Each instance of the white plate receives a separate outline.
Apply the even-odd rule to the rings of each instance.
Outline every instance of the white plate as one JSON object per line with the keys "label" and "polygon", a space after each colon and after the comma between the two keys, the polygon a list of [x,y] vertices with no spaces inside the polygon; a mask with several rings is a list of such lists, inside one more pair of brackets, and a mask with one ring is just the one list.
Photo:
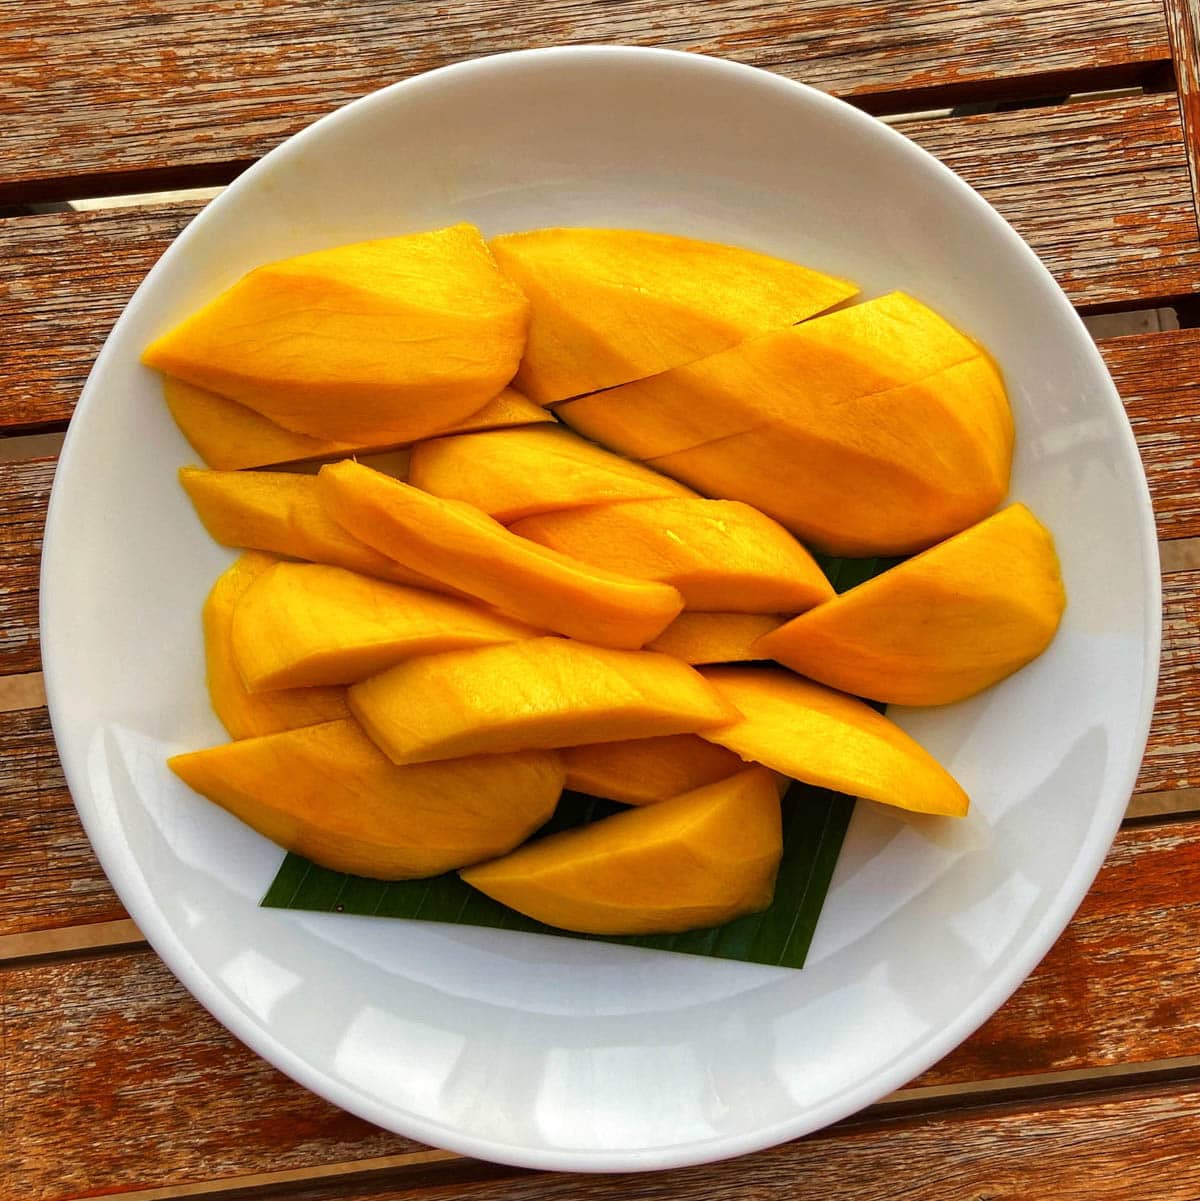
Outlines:
{"label": "white plate", "polygon": [[[494,1160],[539,1167],[602,1170],[666,1167],[738,1154],[814,1130],[894,1090],[953,1048],[1001,1004],[1049,948],[1087,889],[1117,828],[1142,754],[1155,688],[1159,638],[1158,566],[1152,513],[1135,445],[1112,383],[1077,316],[1026,245],[972,190],[891,129],[826,96],[764,72],[692,55],[617,48],[573,48],[500,56],[436,71],[364,98],[297,135],[242,176],[181,235],[137,292],[100,355],[69,430],[50,506],[42,574],[43,657],[53,725],[73,797],[114,887],[153,946],[194,995],[243,1041],[301,1083],[364,1118],[426,1142]],[[967,821],[915,821],[860,803],[806,969],[796,972],[544,937],[377,919],[267,911],[256,906],[281,857],[276,848],[182,787],[163,767],[167,754],[223,740],[203,693],[199,605],[229,555],[205,537],[175,479],[176,467],[193,459],[137,355],[150,338],[261,261],[338,243],[462,221],[496,232],[553,224],[643,227],[743,244],[857,279],[872,293],[899,286],[916,294],[991,347],[1008,377],[1019,433],[1013,490],[1056,534],[1070,598],[1066,618],[1052,649],[1029,669],[972,701],[940,710],[896,714],[948,766],[975,798]]]}

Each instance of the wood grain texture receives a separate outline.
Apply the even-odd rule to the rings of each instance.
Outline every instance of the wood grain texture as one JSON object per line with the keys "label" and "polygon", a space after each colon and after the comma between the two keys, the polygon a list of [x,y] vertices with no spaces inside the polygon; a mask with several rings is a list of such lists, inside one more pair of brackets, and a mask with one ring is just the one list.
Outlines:
{"label": "wood grain texture", "polygon": [[1179,101],[1184,128],[1194,194],[1200,197],[1200,89],[1200,0],[1164,0],[1164,4]]}
{"label": "wood grain texture", "polygon": [[2,199],[97,194],[97,189],[138,191],[120,178],[148,169],[174,175],[212,163],[245,163],[323,113],[375,88],[451,62],[507,50],[585,42],[651,45],[705,52],[777,71],[880,108],[898,93],[915,93],[922,108],[940,91],[945,99],[1062,88],[1055,76],[1107,71],[1109,80],[1135,80],[1137,69],[1170,58],[1164,18],[1159,0],[1109,0],[1100,24],[1089,0],[912,0],[815,0],[802,6],[787,0],[731,0],[703,5],[635,0],[607,3],[454,0],[397,5],[386,0],[345,0],[335,5],[293,0],[247,5],[238,0],[131,0],[116,7],[106,0],[30,0],[0,9],[0,40],[6,60],[0,186]]}
{"label": "wood grain texture", "polygon": [[0,463],[0,675],[34,671],[41,665],[38,638],[38,577],[45,512],[56,463],[55,459],[41,459],[25,462]]}

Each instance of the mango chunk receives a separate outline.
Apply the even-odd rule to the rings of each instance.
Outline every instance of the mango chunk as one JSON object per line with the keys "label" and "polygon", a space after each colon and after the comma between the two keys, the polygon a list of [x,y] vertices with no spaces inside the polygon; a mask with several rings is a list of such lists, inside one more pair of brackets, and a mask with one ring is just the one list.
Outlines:
{"label": "mango chunk", "polygon": [[542,405],[645,377],[716,352],[769,329],[801,321],[854,295],[858,289],[849,283],[776,258],[743,249],[669,235],[629,230],[548,228],[496,237],[489,244],[501,269],[519,286],[532,304],[528,338],[515,385]]}
{"label": "mango chunk", "polygon": [[560,753],[566,772],[565,788],[632,805],[655,803],[728,777],[745,769],[745,764],[738,756],[692,733],[593,744],[565,749]]}
{"label": "mango chunk", "polygon": [[304,563],[278,563],[258,578],[238,603],[233,617],[232,640],[234,655],[244,683],[251,692],[352,683],[383,670],[408,657],[537,636],[541,632],[468,601],[367,577],[336,567]]}
{"label": "mango chunk", "polygon": [[413,452],[407,479],[414,485],[437,496],[468,502],[505,524],[536,513],[648,498],[693,497],[697,494],[671,478],[593,444],[557,424],[430,440],[420,444]]}
{"label": "mango chunk", "polygon": [[387,671],[351,687],[349,694],[351,709],[373,740],[398,764],[533,748],[552,748],[697,731],[736,721],[737,713],[695,670],[669,657],[647,652],[614,650],[558,638],[542,638],[408,659]]}
{"label": "mango chunk", "polygon": [[317,438],[375,444],[416,440],[443,429],[476,411],[507,384],[518,367],[528,320],[528,302],[500,272],[477,229],[463,223],[441,230],[345,245],[260,266],[151,344],[142,355],[147,365],[243,404],[284,427]]}
{"label": "mango chunk", "polygon": [[406,566],[489,603],[531,625],[609,647],[635,649],[659,634],[683,608],[682,596],[669,585],[619,575],[539,546],[515,535],[486,514],[463,502],[438,498],[358,464],[348,461],[323,467],[317,479],[328,514],[351,534]]}
{"label": "mango chunk", "polygon": [[892,294],[745,342],[734,348],[657,376],[559,406],[558,415],[575,429],[613,449],[629,454],[709,495],[746,501],[779,521],[812,546],[841,555],[903,554],[923,549],[985,517],[1007,492],[1013,445],[1012,418],[1002,380],[990,358],[929,308],[901,293]]}
{"label": "mango chunk", "polygon": [[759,639],[757,651],[830,686],[880,701],[910,705],[937,705],[961,700],[1010,675],[1043,652],[1056,633],[1066,601],[1058,560],[1051,535],[1024,505],[1014,504],[958,535],[860,585]]}
{"label": "mango chunk", "polygon": [[216,581],[205,602],[203,614],[207,688],[214,713],[233,739],[250,738],[349,717],[344,688],[331,687],[289,689],[261,694],[251,694],[243,683],[233,650],[232,631],[234,613],[249,589],[278,563],[272,556],[248,551],[238,558]]}
{"label": "mango chunk", "polygon": [[783,625],[788,620],[785,616],[774,614],[683,612],[656,638],[646,645],[646,649],[669,654],[691,665],[730,663],[771,658],[757,645],[760,638]]}
{"label": "mango chunk", "polygon": [[719,925],[741,915],[762,910],[770,904],[782,851],[780,803],[770,772],[752,769],[676,797],[543,838],[502,858],[461,871],[462,879],[495,900],[548,925],[579,932],[612,935],[672,932]]}
{"label": "mango chunk", "polygon": [[738,754],[745,760],[759,763],[798,781],[916,812],[964,817],[970,804],[966,793],[936,760],[893,722],[858,700],[773,667],[707,667],[702,673],[743,716],[741,722],[702,732],[702,736]]}
{"label": "mango chunk", "polygon": [[834,596],[834,590],[810,554],[781,525],[742,502],[698,499],[638,501],[539,514],[514,523],[511,531],[547,547],[622,574],[668,583],[679,590],[689,610],[772,614],[802,612]]}
{"label": "mango chunk", "polygon": [[536,751],[397,768],[374,746],[353,721],[343,720],[173,756],[168,765],[186,784],[279,845],[329,869],[382,879],[402,879],[429,876],[502,854],[516,846],[551,816],[561,792],[564,771],[554,754]]}

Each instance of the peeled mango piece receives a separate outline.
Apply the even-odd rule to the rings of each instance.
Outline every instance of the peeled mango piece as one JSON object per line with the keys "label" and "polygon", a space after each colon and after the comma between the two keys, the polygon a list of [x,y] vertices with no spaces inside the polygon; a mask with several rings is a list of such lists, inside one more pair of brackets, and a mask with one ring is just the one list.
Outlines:
{"label": "peeled mango piece", "polygon": [[590,795],[633,805],[655,803],[727,777],[744,769],[745,765],[736,755],[693,734],[681,734],[594,744],[570,748],[560,752],[566,772],[566,788]]}
{"label": "peeled mango piece", "polygon": [[304,563],[279,563],[259,576],[238,604],[233,617],[232,642],[237,665],[248,690],[255,691],[357,682],[411,656],[503,642],[539,635],[538,631],[471,602],[368,577],[336,567]]}
{"label": "peeled mango piece", "polygon": [[961,700],[1006,677],[1039,655],[1055,636],[1066,602],[1058,560],[1051,535],[1024,505],[1014,504],[958,535],[860,585],[759,639],[757,651],[830,686],[880,701],[909,705],[937,705]]}
{"label": "peeled mango piece", "polygon": [[731,666],[707,668],[702,673],[743,716],[740,722],[702,733],[704,737],[738,754],[745,760],[760,763],[798,781],[916,812],[964,817],[970,804],[966,793],[934,758],[895,724],[861,701],[775,668]]}
{"label": "peeled mango piece", "polygon": [[697,665],[738,662],[771,658],[759,648],[758,640],[787,622],[786,616],[766,614],[683,612],[655,639],[646,645],[646,649],[670,654],[688,664]]}
{"label": "peeled mango piece", "polygon": [[499,271],[476,227],[462,224],[436,231],[351,244],[305,254],[259,267],[150,345],[142,354],[145,364],[239,402],[284,427],[319,439],[373,443],[413,441],[444,429],[477,410],[510,382],[520,360],[528,319],[528,302]]}
{"label": "peeled mango piece", "polygon": [[353,535],[410,568],[489,603],[531,625],[609,647],[636,649],[660,633],[683,608],[682,596],[669,585],[619,575],[547,549],[516,536],[486,514],[464,502],[441,499],[348,460],[322,468],[318,478],[322,501],[331,517]]}
{"label": "peeled mango piece", "polygon": [[530,752],[397,768],[376,748],[353,721],[343,720],[171,757],[168,765],[186,784],[278,844],[332,870],[381,879],[403,879],[429,876],[508,852],[545,822],[555,808],[563,784],[563,770],[554,753]]}
{"label": "peeled mango piece", "polygon": [[780,803],[771,773],[752,769],[684,794],[540,839],[500,859],[461,871],[463,880],[501,903],[548,925],[579,932],[611,935],[673,932],[720,925],[744,914],[760,911],[770,904],[782,851]]}
{"label": "peeled mango piece", "polygon": [[504,523],[547,511],[650,498],[695,497],[694,491],[653,470],[595,445],[562,426],[552,425],[436,439],[421,443],[412,453],[408,482],[437,496],[466,501]]}
{"label": "peeled mango piece", "polygon": [[[389,447],[395,443],[371,444],[322,440],[288,430],[242,404],[169,376],[163,378],[164,397],[171,413],[189,443],[211,469],[235,470],[338,456]],[[446,432],[464,432],[554,421],[551,414],[511,389],[506,389]]]}
{"label": "peeled mango piece", "polygon": [[767,330],[801,321],[854,295],[858,289],[852,284],[773,257],[738,248],[669,235],[628,230],[550,228],[495,237],[489,244],[499,266],[529,298],[531,311],[528,341],[514,385],[543,405],[651,375],[724,349]]}
{"label": "peeled mango piece", "polygon": [[1001,377],[984,351],[927,307],[900,292],[892,294],[745,342],[735,348],[657,376],[559,406],[558,415],[578,431],[711,495],[746,501],[779,521],[811,545],[838,555],[902,554],[920,550],[975,523],[993,509],[1007,491],[1013,447],[1012,418]]}
{"label": "peeled mango piece", "polygon": [[442,653],[408,660],[350,688],[350,707],[369,735],[395,763],[408,763],[532,748],[553,748],[697,731],[736,721],[738,714],[695,670],[665,655],[602,648],[561,638],[540,638],[500,645]]}
{"label": "peeled mango piece", "polygon": [[327,687],[284,690],[253,695],[245,687],[235,659],[232,640],[233,615],[247,591],[279,562],[272,556],[249,551],[241,556],[219,577],[211,590],[203,608],[207,686],[213,711],[233,739],[252,738],[350,716],[344,688]]}
{"label": "peeled mango piece", "polygon": [[695,498],[639,501],[544,513],[513,523],[511,531],[557,551],[623,574],[667,583],[679,589],[689,610],[755,613],[801,612],[833,597],[835,591],[810,554],[782,526],[750,506],[739,502]]}

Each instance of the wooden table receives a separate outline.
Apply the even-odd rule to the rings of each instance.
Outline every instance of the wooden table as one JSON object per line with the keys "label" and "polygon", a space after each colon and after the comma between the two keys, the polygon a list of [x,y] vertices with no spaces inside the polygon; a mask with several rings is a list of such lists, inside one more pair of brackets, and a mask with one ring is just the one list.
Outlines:
{"label": "wooden table", "polygon": [[[723,2],[388,3],[372,0],[27,0],[0,6],[0,641],[0,1194],[14,1201],[114,1194],[124,1200],[272,1195],[300,1199],[816,1197],[846,1201],[1118,1198],[1141,1201],[1200,1199],[1200,658],[1200,308],[1200,253],[1195,182],[1200,145],[1196,0],[1036,0],[731,0]],[[1008,1005],[950,1057],[887,1101],[810,1138],[731,1163],[637,1179],[541,1175],[464,1160],[382,1132],[323,1103],[254,1057],[201,1010],[141,940],[110,889],[79,827],[56,760],[38,674],[37,579],[40,534],[59,441],[94,355],[138,280],[201,204],[160,192],[223,184],[284,136],[360,93],[446,62],[503,50],[587,40],[680,47],[734,58],[813,83],[891,120],[974,183],[1036,248],[1084,315],[1146,313],[1108,326],[1141,331],[1100,339],[1136,432],[1154,495],[1164,570],[1165,635],[1161,685],[1150,744],[1127,819],[1096,885],[1056,947]],[[143,193],[140,200],[69,211],[62,201]]]}

